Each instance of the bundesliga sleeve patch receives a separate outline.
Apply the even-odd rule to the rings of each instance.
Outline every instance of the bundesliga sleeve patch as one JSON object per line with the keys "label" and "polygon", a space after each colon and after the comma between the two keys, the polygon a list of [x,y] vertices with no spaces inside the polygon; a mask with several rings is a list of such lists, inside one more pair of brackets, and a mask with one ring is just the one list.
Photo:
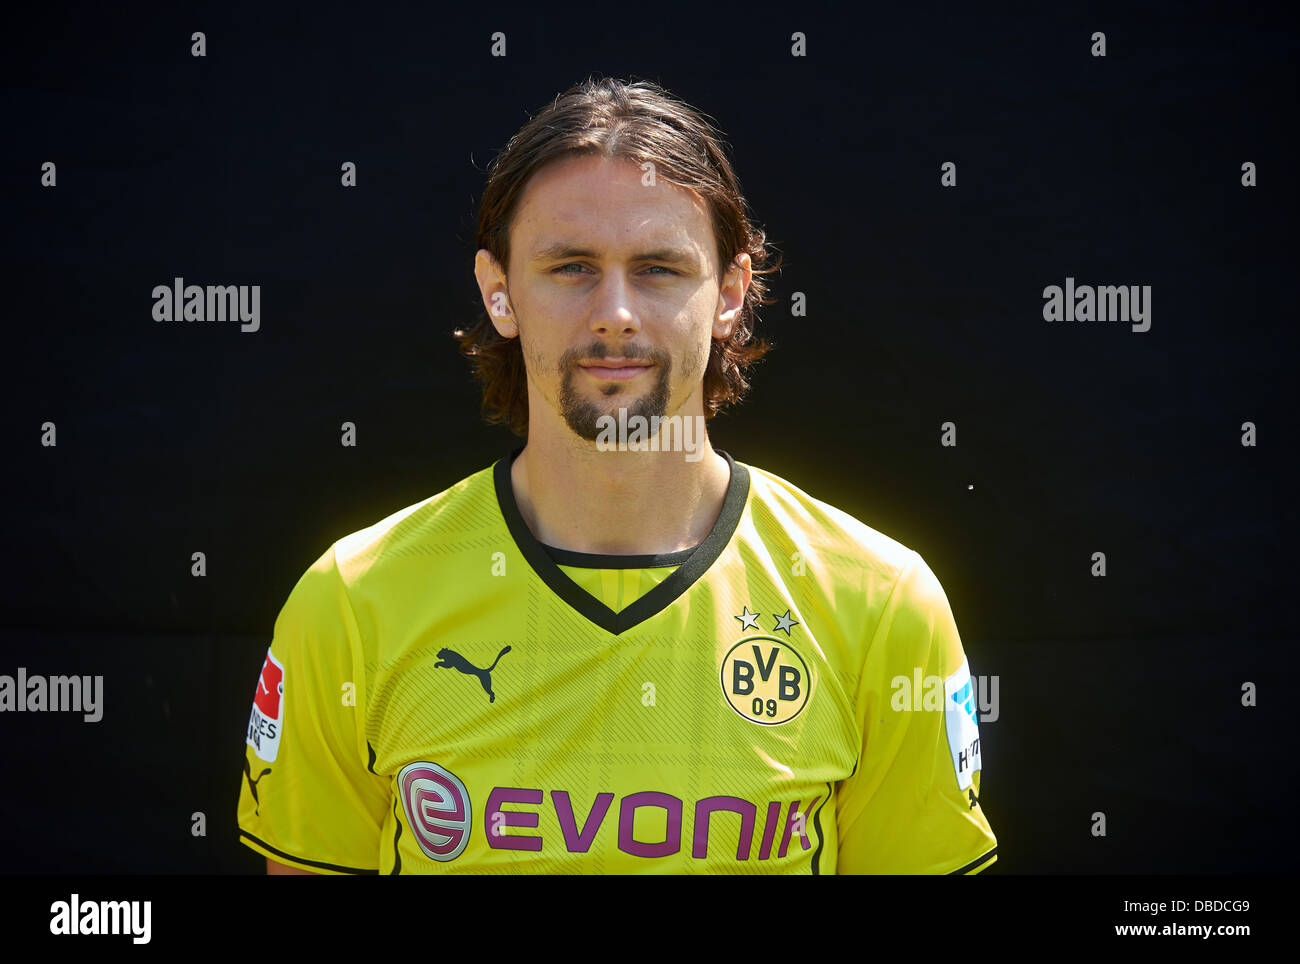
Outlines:
{"label": "bundesliga sleeve patch", "polygon": [[944,705],[946,734],[959,790],[965,790],[971,786],[973,773],[981,769],[980,742],[978,734],[974,687],[967,660],[963,660],[962,666],[944,681],[945,701]]}
{"label": "bundesliga sleeve patch", "polygon": [[275,762],[283,728],[284,669],[269,649],[260,675],[250,717],[246,742],[258,758],[267,762]]}

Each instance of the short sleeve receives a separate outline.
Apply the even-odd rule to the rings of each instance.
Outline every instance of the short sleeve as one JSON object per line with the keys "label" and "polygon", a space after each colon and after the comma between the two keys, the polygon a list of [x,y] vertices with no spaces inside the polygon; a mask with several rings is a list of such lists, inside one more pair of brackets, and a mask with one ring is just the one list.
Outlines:
{"label": "short sleeve", "polygon": [[276,861],[319,873],[377,873],[380,842],[391,794],[388,778],[374,775],[364,731],[363,670],[355,619],[331,547],[298,581],[276,620],[273,638],[257,681],[246,735],[244,768],[237,817],[241,842]]}
{"label": "short sleeve", "polygon": [[996,839],[980,803],[981,756],[977,720],[977,681],[972,678],[948,600],[937,578],[919,555],[915,553],[895,583],[867,651],[858,702],[862,715],[864,739],[857,770],[837,788],[838,874],[946,874],[979,872],[996,860]]}

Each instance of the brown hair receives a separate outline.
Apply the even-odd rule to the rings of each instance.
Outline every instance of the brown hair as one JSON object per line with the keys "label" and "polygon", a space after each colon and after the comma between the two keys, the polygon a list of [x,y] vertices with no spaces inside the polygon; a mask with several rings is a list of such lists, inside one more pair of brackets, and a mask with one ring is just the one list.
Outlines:
{"label": "brown hair", "polygon": [[[590,155],[653,163],[656,176],[695,192],[707,203],[723,273],[741,251],[751,256],[752,276],[739,317],[727,339],[714,339],[703,379],[705,417],[710,419],[725,406],[738,403],[750,386],[745,370],[770,350],[764,339],[751,342],[756,306],[774,303],[762,275],[780,269],[780,259],[769,268],[766,234],[750,222],[744,198],[720,136],[708,118],[651,81],[628,82],[591,76],[563,93],[518,131],[492,162],[478,214],[475,249],[486,249],[508,271],[510,253],[510,228],[526,183],[542,166],[567,156]],[[528,419],[526,372],[518,337],[501,338],[486,312],[472,329],[453,332],[483,388],[482,413],[488,423],[505,423],[517,436],[527,435]]]}

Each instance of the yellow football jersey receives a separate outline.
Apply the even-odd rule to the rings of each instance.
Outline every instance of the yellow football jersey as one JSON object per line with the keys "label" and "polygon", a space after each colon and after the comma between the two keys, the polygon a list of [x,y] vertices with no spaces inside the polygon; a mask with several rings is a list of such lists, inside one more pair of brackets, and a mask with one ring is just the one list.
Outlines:
{"label": "yellow football jersey", "polygon": [[732,476],[720,515],[706,539],[691,550],[656,556],[587,555],[539,544],[520,516],[509,477],[516,452],[446,490],[334,543],[298,581],[277,619],[250,715],[237,824],[244,844],[280,862],[324,873],[975,873],[996,860],[996,840],[979,802],[981,754],[970,672],[947,597],[919,554],[761,469],[727,458]]}

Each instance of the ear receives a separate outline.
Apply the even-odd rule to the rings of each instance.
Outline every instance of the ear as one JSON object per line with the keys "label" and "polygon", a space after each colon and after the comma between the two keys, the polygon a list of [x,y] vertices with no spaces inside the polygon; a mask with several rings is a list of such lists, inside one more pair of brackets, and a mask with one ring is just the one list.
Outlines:
{"label": "ear", "polygon": [[740,320],[744,304],[744,298],[752,279],[752,271],[750,255],[742,252],[736,256],[723,279],[719,292],[718,306],[713,325],[713,337],[717,339],[726,339]]}
{"label": "ear", "polygon": [[506,274],[491,253],[485,249],[480,249],[476,254],[474,271],[480,290],[484,306],[494,327],[503,338],[513,338],[518,336],[518,327],[509,298]]}

